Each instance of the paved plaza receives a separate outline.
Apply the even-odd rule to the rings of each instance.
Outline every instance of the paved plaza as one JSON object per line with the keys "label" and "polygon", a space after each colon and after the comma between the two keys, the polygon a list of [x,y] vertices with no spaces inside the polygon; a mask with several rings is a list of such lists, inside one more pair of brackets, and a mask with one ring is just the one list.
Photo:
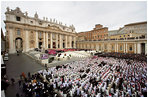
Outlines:
{"label": "paved plaza", "polygon": [[34,73],[40,70],[46,68],[41,65],[35,62],[36,61],[24,54],[20,54],[18,57],[16,54],[12,54],[10,55],[9,56],[9,61],[6,61],[7,71],[7,75],[10,82],[11,77],[12,78],[14,78],[16,82],[14,85],[11,85],[7,88],[6,93],[6,97],[11,97],[9,96],[14,97],[15,97],[17,92],[23,92],[19,89],[18,85],[18,81],[20,78],[21,73],[23,72],[27,75],[28,72],[33,73]]}
{"label": "paved plaza", "polygon": [[[42,65],[36,62],[36,60],[30,56],[27,55],[22,53],[22,55],[21,53],[18,57],[17,54],[10,54],[9,57],[9,61],[7,61],[5,62],[7,67],[7,72],[8,80],[11,81],[11,78],[14,78],[16,82],[14,83],[16,84],[12,85],[10,84],[6,91],[6,97],[15,97],[16,95],[16,93],[20,93],[23,94],[22,88],[21,90],[18,85],[18,80],[20,79],[20,75],[21,75],[23,71],[26,75],[26,77],[29,71],[31,74],[35,73],[40,70],[44,69],[46,68]],[[61,65],[66,63],[74,61],[81,60],[80,58],[73,58],[67,61],[53,61],[52,63],[48,64],[48,67],[53,67],[57,65]]]}
{"label": "paved plaza", "polygon": [[20,54],[18,57],[16,54],[11,54],[13,55],[9,55],[9,61],[6,62],[7,68],[7,75],[9,79],[14,78],[16,80],[17,80],[21,77],[20,76],[22,73],[23,71],[26,75],[28,72],[33,73],[37,72],[39,70],[44,69],[44,66],[41,65],[35,62],[36,61],[24,54]]}

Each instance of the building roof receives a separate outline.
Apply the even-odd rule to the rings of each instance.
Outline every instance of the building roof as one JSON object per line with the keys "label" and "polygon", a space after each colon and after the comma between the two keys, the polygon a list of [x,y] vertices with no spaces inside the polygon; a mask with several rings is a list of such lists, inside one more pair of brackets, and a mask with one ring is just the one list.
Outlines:
{"label": "building roof", "polygon": [[139,22],[127,24],[124,26],[129,26],[142,24],[147,24],[147,21],[143,21],[145,22]]}
{"label": "building roof", "polygon": [[109,30],[111,31],[107,31],[110,32],[117,32],[119,30]]}

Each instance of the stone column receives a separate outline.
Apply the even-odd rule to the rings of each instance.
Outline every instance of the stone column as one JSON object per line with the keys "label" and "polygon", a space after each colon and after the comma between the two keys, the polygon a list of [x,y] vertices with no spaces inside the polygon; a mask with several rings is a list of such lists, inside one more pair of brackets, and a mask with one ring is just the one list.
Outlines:
{"label": "stone column", "polygon": [[60,48],[58,46],[58,34],[56,34],[56,49]]}
{"label": "stone column", "polygon": [[82,44],[82,48],[80,49],[83,49],[83,43],[80,44]]}
{"label": "stone column", "polygon": [[48,49],[48,32],[46,32],[46,49]]}
{"label": "stone column", "polygon": [[29,36],[29,31],[27,29],[26,31],[25,34],[26,32],[25,37],[25,41],[26,45],[25,43],[26,49],[25,48],[26,52],[29,50],[29,38],[28,34]]}
{"label": "stone column", "polygon": [[[85,44],[83,42],[83,50],[85,48]],[[80,48],[78,46],[75,47]]]}
{"label": "stone column", "polygon": [[96,44],[96,50],[99,51],[99,46],[100,45]]}
{"label": "stone column", "polygon": [[72,48],[72,38],[73,37],[69,36],[69,41],[70,45],[69,43],[69,48]]}
{"label": "stone column", "polygon": [[68,44],[67,46],[68,43],[67,42],[67,35],[65,35],[65,48],[68,48]]}
{"label": "stone column", "polygon": [[12,54],[10,53],[15,53],[16,52],[15,47],[15,41],[13,33],[14,33],[13,29],[11,27],[9,30],[9,53]]}
{"label": "stone column", "polygon": [[42,49],[45,49],[45,32],[43,32],[43,45]]}
{"label": "stone column", "polygon": [[63,49],[63,41],[61,33],[60,36],[60,49]]}
{"label": "stone column", "polygon": [[117,53],[118,51],[118,42],[117,44]]}
{"label": "stone column", "polygon": [[137,46],[137,53],[140,54],[141,54],[141,43],[138,43]]}
{"label": "stone column", "polygon": [[147,41],[145,44],[145,54],[147,54]]}
{"label": "stone column", "polygon": [[124,42],[124,53],[126,53],[125,44]]}
{"label": "stone column", "polygon": [[102,50],[104,53],[105,47],[104,42],[103,44]]}
{"label": "stone column", "polygon": [[52,33],[50,33],[50,48],[52,49],[53,48],[53,44]]}
{"label": "stone column", "polygon": [[115,45],[115,52],[117,52],[116,42]]}
{"label": "stone column", "polygon": [[38,40],[38,32],[36,30],[36,48],[40,48],[37,46],[39,45]]}
{"label": "stone column", "polygon": [[110,43],[108,43],[107,46],[107,52],[110,52]]}
{"label": "stone column", "polygon": [[134,43],[134,53],[136,54],[137,53],[136,50],[137,50],[136,47],[136,43]]}
{"label": "stone column", "polygon": [[126,42],[126,53],[128,53],[127,44]]}
{"label": "stone column", "polygon": [[88,44],[86,44],[86,49],[88,49]]}
{"label": "stone column", "polygon": [[76,37],[74,37],[74,48],[76,48]]}

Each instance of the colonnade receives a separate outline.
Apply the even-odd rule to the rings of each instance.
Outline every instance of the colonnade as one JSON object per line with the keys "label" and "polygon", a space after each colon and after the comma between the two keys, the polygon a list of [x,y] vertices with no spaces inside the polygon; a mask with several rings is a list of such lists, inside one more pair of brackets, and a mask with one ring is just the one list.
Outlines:
{"label": "colonnade", "polygon": [[[46,49],[50,48],[51,49],[55,48],[54,49],[72,48],[76,48],[76,36],[74,35],[62,34],[58,33],[46,32],[42,32],[43,36],[43,40],[40,42],[44,43],[42,44],[42,48]],[[37,37],[39,32],[37,33],[36,34],[36,48],[39,48],[39,43],[38,45],[39,41],[39,38]]]}
{"label": "colonnade", "polygon": [[[132,53],[139,54],[143,53],[147,54],[147,43],[146,41],[142,41],[140,42],[137,41],[133,42],[94,42],[96,43],[90,42],[92,43],[86,42],[77,42],[77,48],[82,49],[93,49],[97,51],[108,52],[113,52],[128,53]],[[107,48],[105,49],[106,46],[104,45],[107,45]]]}

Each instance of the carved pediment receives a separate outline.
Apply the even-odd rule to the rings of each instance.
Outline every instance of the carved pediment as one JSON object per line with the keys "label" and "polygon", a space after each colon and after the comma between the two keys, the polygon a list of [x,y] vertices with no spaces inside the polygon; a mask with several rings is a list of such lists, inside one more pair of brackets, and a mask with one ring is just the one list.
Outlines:
{"label": "carved pediment", "polygon": [[18,16],[25,16],[23,12],[21,11],[19,7],[15,7],[17,8],[14,10],[10,10],[9,12],[9,8],[6,13],[6,14],[9,13],[7,14],[12,14]]}

